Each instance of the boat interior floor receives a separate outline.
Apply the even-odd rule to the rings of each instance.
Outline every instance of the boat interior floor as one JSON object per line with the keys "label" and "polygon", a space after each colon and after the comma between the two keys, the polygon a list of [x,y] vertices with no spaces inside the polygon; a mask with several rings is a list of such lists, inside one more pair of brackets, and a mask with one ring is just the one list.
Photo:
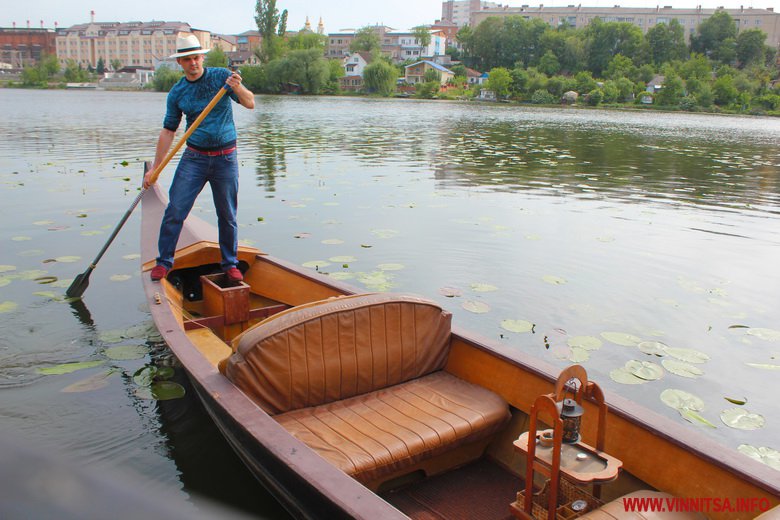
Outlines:
{"label": "boat interior floor", "polygon": [[510,513],[509,504],[515,501],[517,493],[523,486],[522,480],[486,456],[481,459],[457,469],[381,494],[383,498],[412,519],[419,520],[456,520],[460,519],[483,520],[501,520],[514,518]]}

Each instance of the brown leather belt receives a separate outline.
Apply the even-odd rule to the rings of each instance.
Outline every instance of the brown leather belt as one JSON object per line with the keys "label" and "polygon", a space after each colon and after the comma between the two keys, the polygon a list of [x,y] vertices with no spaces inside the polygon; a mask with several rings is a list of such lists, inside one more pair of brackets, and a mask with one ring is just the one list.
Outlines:
{"label": "brown leather belt", "polygon": [[198,150],[190,146],[187,146],[187,149],[199,154],[209,156],[220,156],[229,154],[235,151],[238,148],[235,146],[221,150],[211,151],[204,151]]}

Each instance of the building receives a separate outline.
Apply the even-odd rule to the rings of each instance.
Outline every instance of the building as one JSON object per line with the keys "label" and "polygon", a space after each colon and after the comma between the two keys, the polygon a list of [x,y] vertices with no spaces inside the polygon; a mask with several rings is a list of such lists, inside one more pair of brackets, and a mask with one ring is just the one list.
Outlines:
{"label": "building", "polygon": [[450,79],[454,77],[455,73],[449,69],[431,61],[424,60],[406,66],[404,80],[409,84],[425,83],[425,74],[430,70],[434,70],[439,73],[441,85],[446,85]]}
{"label": "building", "polygon": [[471,14],[486,8],[495,8],[500,7],[500,4],[479,0],[450,0],[442,2],[442,20],[452,22],[458,27],[462,27],[471,24]]}
{"label": "building", "polygon": [[570,5],[566,7],[548,7],[542,4],[538,6],[504,7],[489,8],[471,12],[471,26],[475,27],[489,17],[521,16],[526,19],[540,18],[553,27],[567,24],[573,27],[585,27],[598,17],[605,22],[627,22],[638,26],[644,34],[655,25],[668,23],[675,18],[685,30],[686,41],[690,41],[691,35],[695,34],[699,25],[719,10],[727,12],[734,20],[738,30],[759,29],[767,34],[766,44],[780,49],[780,13],[775,13],[772,8],[764,9],[745,8],[733,9],[705,9],[700,7],[685,9],[668,6],[648,8],[624,8],[617,5],[613,7],[586,7]]}
{"label": "building", "polygon": [[90,23],[81,24],[58,30],[56,38],[56,51],[58,59],[64,65],[70,60],[83,67],[95,67],[101,58],[107,67],[116,61],[123,66],[134,66],[153,67],[157,62],[166,58],[176,52],[176,40],[178,36],[187,33],[194,34],[204,48],[212,48],[211,32],[191,28],[187,23],[175,21],[129,22],[125,23],[115,22],[94,22],[94,12]]}
{"label": "building", "polygon": [[0,63],[4,63],[11,68],[21,69],[25,66],[37,64],[43,55],[56,55],[56,34],[54,30],[44,28],[41,21],[41,28],[30,28],[28,23],[28,28],[18,28],[14,25],[10,28],[0,28]]}
{"label": "building", "polygon": [[[379,38],[382,54],[389,57],[394,61],[398,63],[410,60],[418,60],[424,57],[431,57],[445,54],[447,40],[444,31],[438,29],[434,30],[429,29],[431,34],[431,41],[427,46],[423,46],[415,36],[414,32],[409,30],[398,30],[385,26],[371,26]],[[354,40],[357,32],[353,29],[345,29],[339,32],[328,34],[328,39],[325,56],[331,59],[343,59],[350,54],[350,45]]]}
{"label": "building", "polygon": [[356,52],[343,58],[343,63],[345,75],[339,79],[340,89],[347,91],[360,91],[363,87],[363,72],[365,68],[372,60],[371,54],[364,52]]}

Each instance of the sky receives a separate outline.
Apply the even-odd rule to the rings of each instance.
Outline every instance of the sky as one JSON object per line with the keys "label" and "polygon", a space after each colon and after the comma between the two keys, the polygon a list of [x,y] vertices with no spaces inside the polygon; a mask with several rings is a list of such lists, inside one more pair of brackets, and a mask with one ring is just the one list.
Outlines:
{"label": "sky", "polygon": [[[29,19],[31,27],[39,27],[42,19],[44,27],[53,28],[55,20],[61,28],[90,21],[90,11],[95,10],[95,20],[99,22],[118,22],[159,20],[188,22],[193,28],[224,34],[235,34],[254,29],[255,0],[188,0],[133,0],[127,1],[103,0],[5,0],[0,15],[0,27],[11,27],[14,21],[17,27],[25,27]],[[442,0],[277,0],[277,9],[288,9],[288,30],[297,30],[302,28],[308,15],[314,29],[322,16],[326,33],[348,28],[356,29],[367,25],[382,24],[398,29],[408,29],[418,25],[432,23],[441,17]],[[496,3],[517,7],[524,4],[554,6],[564,6],[575,3],[588,7],[600,7],[618,5],[625,7],[654,7],[658,5],[672,5],[678,8],[701,6],[705,8],[719,7],[738,8],[742,5],[758,8],[773,8],[780,13],[780,0],[673,0],[542,0],[536,3],[530,0],[501,0]]]}

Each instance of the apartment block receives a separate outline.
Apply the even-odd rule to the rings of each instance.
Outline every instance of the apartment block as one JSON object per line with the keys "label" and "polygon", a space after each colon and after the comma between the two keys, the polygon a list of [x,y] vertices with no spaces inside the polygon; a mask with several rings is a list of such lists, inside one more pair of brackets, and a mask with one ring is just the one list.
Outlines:
{"label": "apartment block", "polygon": [[76,25],[57,31],[56,44],[57,57],[63,65],[70,59],[84,67],[90,66],[95,67],[100,59],[108,66],[113,60],[117,60],[124,66],[154,67],[156,63],[176,52],[176,38],[183,33],[192,33],[197,37],[203,47],[212,48],[211,32],[193,29],[187,23],[175,21],[127,22],[93,22]]}
{"label": "apartment block", "polygon": [[570,5],[566,7],[547,7],[542,4],[538,6],[524,5],[520,7],[493,7],[470,12],[470,24],[473,28],[489,17],[521,16],[526,19],[540,18],[554,28],[566,24],[575,27],[585,27],[598,17],[605,22],[626,22],[636,25],[645,33],[651,28],[659,24],[669,23],[675,18],[685,30],[686,41],[690,42],[690,37],[695,34],[699,25],[719,10],[725,11],[733,18],[738,30],[759,29],[767,34],[766,44],[780,49],[780,13],[775,13],[772,8],[760,9],[749,7],[734,9],[706,9],[699,6],[692,8],[674,8],[670,6],[647,8],[625,8],[618,5],[611,7],[586,7]]}
{"label": "apartment block", "polygon": [[[426,46],[422,46],[412,31],[404,30],[398,30],[385,26],[378,25],[371,27],[378,35],[382,53],[396,62],[402,62],[408,60],[417,60],[423,57],[430,57],[445,54],[447,40],[445,32],[438,29],[431,29],[431,42]],[[353,29],[345,29],[339,32],[328,34],[328,40],[325,54],[327,58],[340,59],[350,55],[349,47],[354,40],[357,32]]]}
{"label": "apartment block", "polygon": [[483,9],[500,7],[500,4],[481,0],[449,0],[442,2],[442,20],[451,22],[460,27],[471,24],[471,13],[479,11]]}

